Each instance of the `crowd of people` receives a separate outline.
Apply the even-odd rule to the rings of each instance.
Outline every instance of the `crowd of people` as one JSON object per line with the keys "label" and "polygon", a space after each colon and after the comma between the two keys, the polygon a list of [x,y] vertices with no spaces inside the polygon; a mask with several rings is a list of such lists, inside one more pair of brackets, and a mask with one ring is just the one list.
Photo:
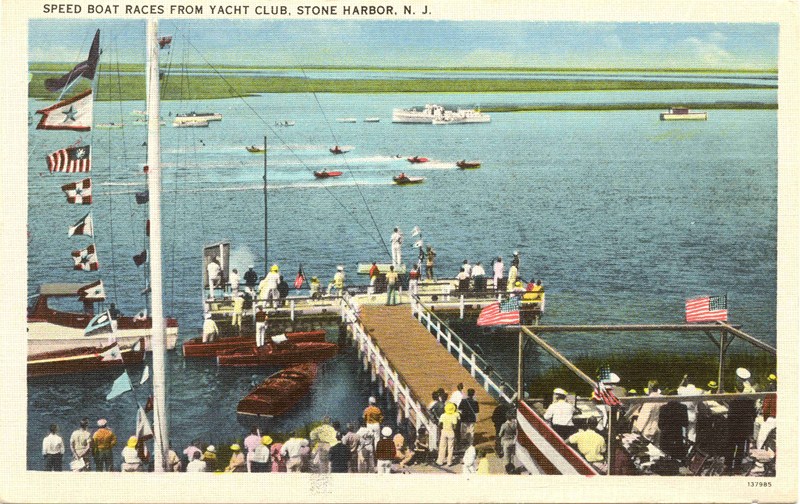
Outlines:
{"label": "crowd of people", "polygon": [[[690,397],[718,393],[718,383],[710,380],[705,390],[691,383],[687,375],[675,389],[666,390],[655,380],[650,380],[640,395],[635,388],[625,390],[618,375],[611,373],[603,382],[603,387],[617,397],[640,396],[664,399],[631,404],[619,409],[614,425],[614,434],[632,433],[651,443],[673,460],[686,464],[697,453],[724,461],[725,474],[741,474],[756,464],[766,462],[774,464],[777,395],[769,393],[777,390],[777,378],[774,373],[769,375],[764,386],[754,385],[751,372],[745,368],[737,368],[735,375],[735,392],[743,394],[761,392],[768,392],[763,398],[755,399],[749,397],[701,400],[689,400]],[[563,388],[555,388],[553,392],[553,400],[542,416],[565,441],[576,446],[585,459],[604,472],[607,468],[606,440],[611,408],[596,394],[591,395],[597,409],[587,416],[575,407],[574,403],[567,400],[569,395]],[[615,466],[615,474],[624,473],[624,468]]]}

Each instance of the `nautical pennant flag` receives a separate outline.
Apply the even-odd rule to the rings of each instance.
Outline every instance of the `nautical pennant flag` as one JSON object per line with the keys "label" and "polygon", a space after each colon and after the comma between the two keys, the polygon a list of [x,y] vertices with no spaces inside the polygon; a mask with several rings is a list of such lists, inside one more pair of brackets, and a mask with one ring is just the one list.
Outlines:
{"label": "nautical pennant flag", "polygon": [[72,255],[74,262],[74,270],[91,271],[97,271],[99,268],[99,262],[97,257],[95,245],[93,244],[84,249],[73,251]]}
{"label": "nautical pennant flag", "polygon": [[64,100],[44,109],[35,112],[43,116],[35,129],[90,131],[92,123],[92,111],[93,107],[92,90],[89,89],[69,99]]}
{"label": "nautical pennant flag", "polygon": [[296,278],[294,282],[294,288],[299,290],[302,286],[305,280],[305,276],[302,267],[300,263]]}
{"label": "nautical pennant flag", "polygon": [[91,178],[87,178],[77,182],[63,185],[60,189],[65,193],[68,203],[73,204],[78,204],[87,205],[92,203],[92,187]]}
{"label": "nautical pennant flag", "polygon": [[91,145],[82,145],[84,146],[70,147],[61,149],[47,156],[47,164],[49,172],[83,173],[91,171]]}
{"label": "nautical pennant flag", "polygon": [[147,309],[143,309],[135,315],[133,317],[133,321],[145,321],[147,318]]}
{"label": "nautical pennant flag", "polygon": [[146,249],[140,253],[133,256],[133,261],[137,267],[140,266],[146,262],[147,258],[147,253]]}
{"label": "nautical pennant flag", "polygon": [[163,36],[165,37],[160,37],[158,40],[159,48],[162,49],[169,48],[172,42],[173,38],[172,36]]}
{"label": "nautical pennant flag", "polygon": [[145,365],[140,381],[140,385],[144,384],[149,378],[150,376],[149,366]]}
{"label": "nautical pennant flag", "polygon": [[68,236],[78,235],[82,235],[93,236],[93,219],[90,211],[72,226],[70,226],[68,232]]}
{"label": "nautical pennant flag", "polygon": [[127,371],[123,371],[123,374],[115,380],[110,391],[106,396],[106,399],[109,400],[113,399],[126,392],[133,390],[132,384],[129,376]]}
{"label": "nautical pennant flag", "polygon": [[115,361],[119,360],[119,361],[123,360],[122,357],[121,351],[118,344],[115,344],[105,351],[99,354],[103,361]]}
{"label": "nautical pennant flag", "polygon": [[422,248],[423,246],[423,241],[421,240],[417,240],[413,245],[414,248]]}
{"label": "nautical pennant flag", "polygon": [[102,280],[97,281],[80,287],[77,292],[80,300],[97,301],[101,301],[106,299],[106,296]]}
{"label": "nautical pennant flag", "polygon": [[520,325],[520,300],[516,297],[512,297],[507,300],[500,302],[495,302],[482,309],[479,315],[477,322],[477,326],[514,325]]}
{"label": "nautical pennant flag", "polygon": [[146,190],[142,192],[136,192],[135,195],[135,199],[137,204],[144,204],[148,202],[149,200],[149,192]]}
{"label": "nautical pennant flag", "polygon": [[56,92],[68,86],[76,80],[81,77],[91,80],[94,78],[99,57],[102,52],[99,46],[100,29],[98,29],[94,37],[87,60],[84,61],[75,66],[71,71],[59,78],[47,79],[44,81],[44,85],[47,90],[51,92]]}
{"label": "nautical pennant flag", "polygon": [[136,447],[138,456],[143,460],[149,460],[149,452],[145,443],[147,441],[154,438],[153,430],[145,411],[141,406],[138,406],[136,431],[137,443]]}
{"label": "nautical pennant flag", "polygon": [[685,304],[686,318],[686,323],[700,322],[727,321],[728,317],[727,304],[727,295],[721,296],[707,296],[687,300]]}
{"label": "nautical pennant flag", "polygon": [[112,333],[113,331],[111,314],[107,311],[104,311],[94,316],[89,322],[84,330],[85,336],[92,336],[98,334]]}
{"label": "nautical pennant flag", "polygon": [[413,237],[419,235],[421,232],[420,228],[418,226],[414,226],[413,230],[412,228],[411,236]]}

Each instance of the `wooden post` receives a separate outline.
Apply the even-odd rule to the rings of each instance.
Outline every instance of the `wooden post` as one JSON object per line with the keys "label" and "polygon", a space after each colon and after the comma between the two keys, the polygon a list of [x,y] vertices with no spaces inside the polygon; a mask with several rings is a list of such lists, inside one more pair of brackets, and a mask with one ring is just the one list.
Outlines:
{"label": "wooden post", "polygon": [[615,447],[614,446],[614,439],[613,432],[616,421],[617,407],[609,406],[605,406],[608,408],[607,443],[606,458],[607,468],[606,475],[612,475],[612,459]]}
{"label": "wooden post", "polygon": [[461,294],[460,297],[460,319],[464,320],[465,306],[465,299],[463,294]]}
{"label": "wooden post", "polygon": [[476,361],[476,354],[473,353],[470,360],[470,365],[471,363],[470,369],[470,373],[473,378],[475,377]]}
{"label": "wooden post", "polygon": [[[523,391],[524,387],[524,368],[523,370],[524,362],[524,333],[520,329],[518,336],[518,353],[517,386],[517,397],[520,401],[524,400],[524,395]],[[488,384],[488,378],[487,381]]]}
{"label": "wooden post", "polygon": [[290,303],[290,320],[293,321],[295,320],[295,300],[291,300]]}
{"label": "wooden post", "polygon": [[718,378],[717,382],[718,384],[718,388],[717,392],[720,393],[724,390],[723,382],[724,376],[723,372],[725,358],[727,333],[725,330],[721,331],[719,346],[719,361]]}

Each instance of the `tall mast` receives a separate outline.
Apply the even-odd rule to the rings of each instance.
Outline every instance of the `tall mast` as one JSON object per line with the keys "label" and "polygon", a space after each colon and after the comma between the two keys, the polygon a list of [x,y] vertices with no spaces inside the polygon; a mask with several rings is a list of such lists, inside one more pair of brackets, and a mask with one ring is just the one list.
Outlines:
{"label": "tall mast", "polygon": [[165,352],[166,343],[163,305],[161,222],[161,179],[160,134],[159,120],[160,116],[159,71],[158,21],[150,18],[147,23],[147,52],[148,66],[146,74],[147,92],[148,139],[147,148],[150,231],[150,265],[152,322],[151,345],[153,361],[154,430],[154,471],[163,473],[168,447],[168,431],[166,407]]}
{"label": "tall mast", "polygon": [[269,270],[269,263],[267,255],[268,247],[268,233],[267,210],[268,206],[267,195],[267,137],[265,134],[264,139],[264,162],[263,187],[264,209],[264,249],[265,275]]}

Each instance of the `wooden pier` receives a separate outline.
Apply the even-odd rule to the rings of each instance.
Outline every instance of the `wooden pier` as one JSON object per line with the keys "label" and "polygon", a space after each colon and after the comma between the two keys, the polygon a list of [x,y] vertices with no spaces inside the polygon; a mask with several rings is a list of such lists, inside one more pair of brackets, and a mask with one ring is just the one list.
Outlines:
{"label": "wooden pier", "polygon": [[368,335],[372,338],[394,370],[407,386],[413,397],[421,404],[426,405],[431,402],[431,394],[441,386],[448,394],[453,391],[458,383],[463,383],[465,397],[467,389],[472,388],[476,390],[475,397],[479,405],[478,421],[475,427],[475,447],[494,451],[495,431],[491,416],[498,403],[471,374],[437,340],[426,328],[415,320],[408,306],[365,306],[361,308],[360,319]]}

